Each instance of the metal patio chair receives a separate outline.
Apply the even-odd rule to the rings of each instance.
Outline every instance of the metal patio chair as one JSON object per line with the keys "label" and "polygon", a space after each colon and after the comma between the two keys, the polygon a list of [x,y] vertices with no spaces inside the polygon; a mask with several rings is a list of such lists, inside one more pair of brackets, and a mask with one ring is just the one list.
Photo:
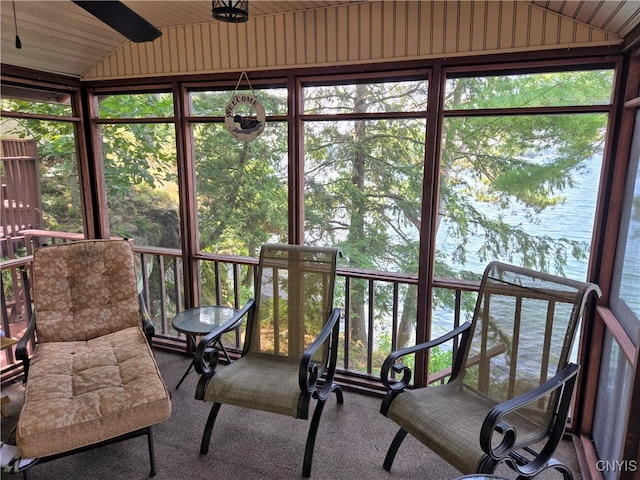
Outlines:
{"label": "metal patio chair", "polygon": [[[409,433],[464,474],[491,473],[503,462],[516,471],[520,478],[531,478],[549,468],[556,468],[566,480],[574,478],[569,468],[552,457],[565,429],[579,366],[569,362],[575,332],[586,303],[591,293],[602,294],[596,285],[494,262],[487,266],[482,281],[472,321],[466,323],[437,339],[393,352],[383,363],[381,378],[388,391],[382,403],[381,412],[401,427],[390,446],[383,464],[386,470],[390,470],[399,447]],[[454,353],[450,379],[446,384],[421,388],[408,388],[411,380],[411,368],[398,362],[402,357],[434,347],[457,337],[460,342]]]}
{"label": "metal patio chair", "polygon": [[[262,247],[257,273],[255,295],[234,318],[202,339],[197,347],[194,361],[196,369],[201,375],[195,398],[213,403],[204,431],[200,453],[207,454],[213,427],[222,404],[226,404],[307,419],[311,399],[317,399],[307,438],[303,466],[303,476],[310,476],[314,446],[320,418],[326,401],[332,392],[336,393],[338,403],[343,404],[342,390],[332,382],[336,367],[340,310],[333,307],[335,279],[339,250],[334,248],[319,248],[289,245],[267,244]],[[246,316],[248,322],[241,359],[216,370],[218,352],[215,341],[222,333],[236,329]]]}

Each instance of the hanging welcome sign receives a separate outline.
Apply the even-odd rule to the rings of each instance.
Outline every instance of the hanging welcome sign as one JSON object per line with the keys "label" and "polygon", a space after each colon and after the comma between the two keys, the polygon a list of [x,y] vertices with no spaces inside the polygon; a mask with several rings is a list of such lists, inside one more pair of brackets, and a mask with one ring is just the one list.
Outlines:
{"label": "hanging welcome sign", "polygon": [[[266,117],[264,108],[252,88],[246,73],[242,72],[234,93],[231,99],[225,109],[225,126],[238,141],[248,142],[255,140],[264,130]],[[246,78],[252,93],[236,93],[243,76]]]}

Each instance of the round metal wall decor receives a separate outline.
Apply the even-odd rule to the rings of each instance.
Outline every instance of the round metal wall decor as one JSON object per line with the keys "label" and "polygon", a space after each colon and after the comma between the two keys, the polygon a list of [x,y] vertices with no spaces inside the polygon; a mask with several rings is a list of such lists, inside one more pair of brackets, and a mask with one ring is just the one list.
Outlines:
{"label": "round metal wall decor", "polygon": [[232,98],[225,108],[225,126],[238,141],[249,142],[255,140],[264,130],[266,117],[264,108],[258,98],[253,94],[242,93],[240,94],[234,94]]}

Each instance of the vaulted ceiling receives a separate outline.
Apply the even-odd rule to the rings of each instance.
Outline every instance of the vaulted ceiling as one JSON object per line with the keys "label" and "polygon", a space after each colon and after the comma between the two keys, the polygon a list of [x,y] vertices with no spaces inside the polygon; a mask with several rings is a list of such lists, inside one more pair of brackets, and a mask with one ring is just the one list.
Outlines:
{"label": "vaulted ceiling", "polygon": [[[78,77],[102,61],[128,41],[123,36],[104,24],[69,0],[46,1],[42,0],[1,0],[1,63],[5,64]],[[599,30],[622,43],[640,22],[640,1],[539,1],[527,2],[539,8],[559,14],[562,18]],[[194,25],[214,22],[211,16],[211,2],[202,0],[164,1],[152,1],[126,0],[124,3],[161,30],[183,25]],[[250,20],[258,17],[321,9],[342,4],[368,3],[348,1],[263,1],[251,0],[249,4]],[[23,48],[17,49],[15,43],[16,25]]]}

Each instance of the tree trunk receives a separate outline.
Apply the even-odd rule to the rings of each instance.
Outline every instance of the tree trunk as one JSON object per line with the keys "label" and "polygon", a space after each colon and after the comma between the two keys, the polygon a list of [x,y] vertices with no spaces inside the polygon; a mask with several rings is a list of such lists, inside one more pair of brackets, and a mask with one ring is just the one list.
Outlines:
{"label": "tree trunk", "polygon": [[397,336],[397,342],[396,349],[404,348],[404,347],[409,346],[416,328],[416,316],[417,294],[417,286],[413,285],[410,285],[404,298],[402,311],[398,327]]}
{"label": "tree trunk", "polygon": [[[365,194],[365,175],[366,157],[362,149],[366,141],[366,121],[357,119],[354,126],[354,152],[352,160],[353,169],[352,182],[354,187],[351,202],[351,213],[348,238],[348,245],[366,246],[365,229],[365,222],[367,210],[367,204]],[[350,312],[351,339],[355,342],[366,342],[367,337],[365,311],[365,295],[366,291],[365,284],[359,280],[352,283],[350,303],[351,307]],[[354,113],[360,113],[365,111],[365,99],[367,88],[365,84],[356,86]]]}

